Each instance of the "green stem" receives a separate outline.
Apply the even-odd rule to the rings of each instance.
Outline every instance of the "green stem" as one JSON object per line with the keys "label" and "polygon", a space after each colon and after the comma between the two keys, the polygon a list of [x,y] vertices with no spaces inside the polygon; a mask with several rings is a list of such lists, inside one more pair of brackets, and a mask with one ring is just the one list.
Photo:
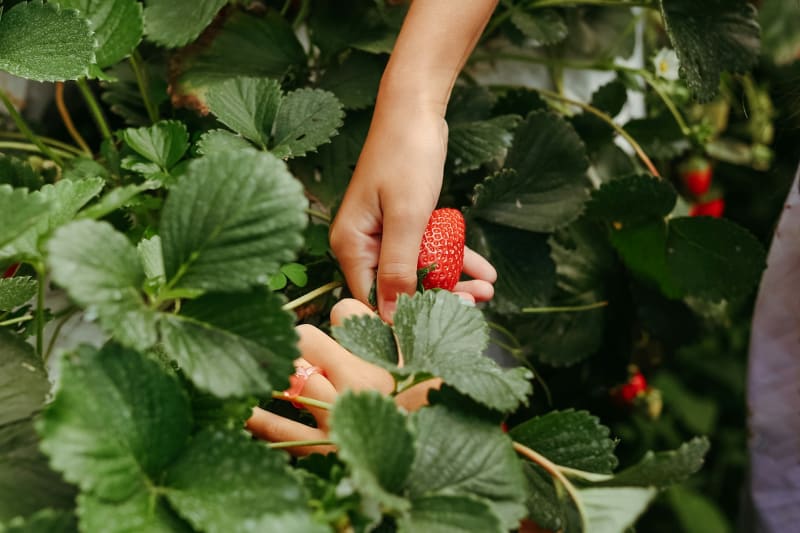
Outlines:
{"label": "green stem", "polygon": [[610,116],[593,106],[570,98],[565,97],[555,92],[544,89],[536,88],[532,89],[549,98],[578,107],[587,112],[594,115],[610,126],[621,136],[625,139],[648,169],[654,177],[660,177],[660,174],[650,159],[635,139],[620,126],[616,124]]}
{"label": "green stem", "polygon": [[310,8],[310,0],[301,0],[301,4],[297,14],[292,24],[293,28],[297,28],[301,25],[308,15]]}
{"label": "green stem", "polygon": [[149,97],[149,86],[147,74],[143,67],[143,62],[138,50],[134,50],[133,54],[130,56],[129,61],[134,72],[139,90],[143,100],[150,121],[155,124],[159,119],[159,114],[157,108]]}
{"label": "green stem", "polygon": [[513,447],[516,452],[524,457],[540,466],[555,479],[559,481],[575,504],[583,527],[581,529],[585,530],[585,508],[576,488],[566,477],[562,472],[559,466],[535,451],[515,441],[513,441]]}
{"label": "green stem", "polygon": [[63,327],[70,318],[77,312],[78,308],[72,308],[65,314],[57,324],[52,334],[46,350],[44,356],[44,362],[46,363],[50,356],[55,345],[55,343]]}
{"label": "green stem", "polygon": [[308,208],[304,211],[309,215],[325,221],[329,223],[331,222],[331,217],[327,214],[320,211]]}
{"label": "green stem", "polygon": [[274,449],[281,449],[293,447],[297,447],[320,446],[326,445],[333,446],[334,444],[331,440],[327,439],[320,439],[318,440],[310,440],[275,442],[266,444],[268,447]]}
{"label": "green stem", "polygon": [[332,281],[312,291],[289,302],[283,306],[283,310],[292,310],[306,303],[343,285],[343,281]]}
{"label": "green stem", "polygon": [[[60,149],[64,151],[73,153],[75,155],[84,155],[84,152],[80,149],[74,146],[55,139],[39,135],[39,139],[45,144],[51,147]],[[16,132],[0,132],[0,138],[13,139],[21,140],[22,139],[27,139],[26,135]]]}
{"label": "green stem", "polygon": [[640,69],[638,72],[649,86],[651,87],[663,102],[674,118],[681,130],[683,135],[687,136],[692,132],[686,123],[677,107],[671,98],[663,90],[652,75],[644,69]]}
{"label": "green stem", "polygon": [[63,164],[54,158],[56,153],[57,154],[67,159],[75,158],[74,154],[55,148],[50,148],[48,152],[43,151],[39,145],[12,141],[0,141],[0,149],[16,150],[37,153],[41,153],[51,159],[58,164]]}
{"label": "green stem", "polygon": [[325,402],[311,398],[302,396],[287,396],[284,392],[276,391],[272,391],[272,398],[285,401],[290,401],[307,406],[316,407],[327,410],[331,410],[333,406],[331,403]]}
{"label": "green stem", "polygon": [[113,135],[100,106],[89,86],[85,78],[81,78],[77,80],[77,85],[82,94],[83,97],[87,104],[96,124],[100,131],[104,139],[113,144]]}
{"label": "green stem", "polygon": [[604,307],[608,305],[608,301],[602,301],[584,305],[570,306],[535,307],[522,308],[522,312],[528,314],[541,314],[563,312],[575,312],[586,311]]}
{"label": "green stem", "polygon": [[37,275],[37,307],[35,311],[36,325],[36,349],[38,354],[44,360],[44,354],[43,350],[44,340],[44,327],[45,323],[44,316],[46,274],[44,266],[41,264],[34,265]]}
{"label": "green stem", "polygon": [[17,317],[0,322],[0,327],[16,324],[29,321],[35,318],[33,315],[22,315],[24,316]]}
{"label": "green stem", "polygon": [[7,109],[10,116],[21,133],[28,139],[38,148],[40,152],[46,155],[50,159],[60,166],[63,166],[63,160],[41,141],[37,135],[32,131],[16,108],[7,94],[4,90],[0,89],[0,98]]}

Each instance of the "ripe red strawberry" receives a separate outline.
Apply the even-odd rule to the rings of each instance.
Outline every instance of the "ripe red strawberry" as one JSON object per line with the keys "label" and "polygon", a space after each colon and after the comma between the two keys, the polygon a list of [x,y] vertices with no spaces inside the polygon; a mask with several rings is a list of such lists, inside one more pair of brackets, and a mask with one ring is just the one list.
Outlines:
{"label": "ripe red strawberry", "polygon": [[710,188],[712,180],[712,168],[707,159],[696,157],[691,159],[681,166],[680,173],[683,184],[690,193],[695,196],[701,196],[708,192]]}
{"label": "ripe red strawberry", "polygon": [[719,218],[723,216],[725,205],[724,199],[720,198],[715,199],[707,202],[696,204],[692,206],[689,212],[690,216],[708,216],[716,218]]}
{"label": "ripe red strawberry", "polygon": [[4,278],[8,278],[13,277],[16,273],[20,266],[20,263],[16,263],[9,266],[2,276]]}
{"label": "ripe red strawberry", "polygon": [[441,288],[447,290],[453,290],[460,277],[463,265],[465,237],[465,221],[460,211],[450,208],[433,210],[421,242],[417,266],[418,270],[422,270],[424,276],[421,281],[422,285],[425,289]]}
{"label": "ripe red strawberry", "polygon": [[647,382],[643,375],[640,371],[636,371],[631,376],[627,382],[620,386],[614,389],[613,394],[616,400],[623,405],[632,406],[636,398],[646,393],[648,386]]}

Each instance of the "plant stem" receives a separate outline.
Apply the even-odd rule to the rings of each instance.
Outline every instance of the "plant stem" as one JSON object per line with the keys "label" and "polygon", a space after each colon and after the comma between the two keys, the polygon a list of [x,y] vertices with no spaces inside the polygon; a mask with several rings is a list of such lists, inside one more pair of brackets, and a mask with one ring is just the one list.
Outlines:
{"label": "plant stem", "polygon": [[327,410],[331,410],[333,406],[331,403],[325,402],[311,398],[302,396],[287,396],[284,392],[276,391],[272,391],[272,398],[285,401],[290,401],[307,406],[316,407]]}
{"label": "plant stem", "polygon": [[43,152],[39,146],[34,144],[10,141],[0,141],[0,149],[16,150],[37,153],[41,153],[57,162],[52,156],[54,154],[58,154],[63,157],[69,159],[74,158],[76,155],[56,148],[50,148],[50,154]]}
{"label": "plant stem", "polygon": [[[69,152],[75,155],[83,155],[83,151],[76,147],[58,140],[38,135],[40,140],[47,145],[53,148],[58,148],[64,151]],[[25,135],[18,132],[0,132],[0,138],[23,140],[28,138]]]}
{"label": "plant stem", "polygon": [[64,82],[57,82],[55,86],[55,98],[58,111],[67,130],[72,138],[85,154],[91,156],[92,152],[85,140],[80,134],[75,127],[68,109],[66,106],[64,99]]}
{"label": "plant stem", "polygon": [[343,281],[332,281],[312,291],[289,302],[282,307],[283,310],[292,310],[312,300],[337,288],[343,285]]}
{"label": "plant stem", "polygon": [[688,136],[691,131],[671,98],[664,92],[655,79],[650,73],[643,69],[641,69],[637,72],[655,92],[660,98],[673,116],[681,131],[684,136]]}
{"label": "plant stem", "polygon": [[513,445],[514,450],[519,454],[538,465],[542,468],[554,478],[559,481],[574,502],[579,514],[584,531],[585,529],[585,510],[581,499],[575,487],[565,476],[562,472],[559,465],[554,463],[535,451],[515,441],[514,440]]}
{"label": "plant stem", "polygon": [[60,334],[61,330],[68,320],[77,312],[78,308],[72,308],[63,316],[56,326],[53,332],[44,355],[44,362],[46,363],[49,358],[54,347],[55,343],[57,339]]}
{"label": "plant stem", "polygon": [[76,82],[87,104],[96,124],[98,127],[104,139],[112,143],[113,143],[113,136],[100,106],[85,78],[79,78]]}
{"label": "plant stem", "polygon": [[10,98],[4,90],[0,89],[0,98],[7,109],[10,116],[21,133],[28,139],[38,148],[40,152],[44,154],[58,165],[63,167],[63,160],[41,141],[36,134],[32,131],[14,105]]}
{"label": "plant stem", "polygon": [[570,306],[535,307],[522,308],[522,312],[528,314],[541,314],[563,312],[577,312],[591,310],[604,307],[608,305],[608,301],[602,301],[584,305]]}
{"label": "plant stem", "polygon": [[43,350],[44,336],[44,314],[45,296],[46,274],[44,265],[35,263],[34,267],[37,274],[37,307],[35,311],[36,325],[36,348],[37,352],[44,362],[44,354]]}
{"label": "plant stem", "polygon": [[650,159],[635,139],[620,126],[616,124],[610,116],[593,106],[570,98],[565,97],[555,92],[539,88],[532,89],[547,97],[568,104],[573,105],[596,116],[611,127],[628,142],[635,152],[654,177],[660,177],[660,174]]}
{"label": "plant stem", "polygon": [[329,223],[331,222],[331,217],[327,214],[320,211],[308,208],[304,211],[309,215],[318,218],[325,221]]}
{"label": "plant stem", "polygon": [[0,322],[0,327],[17,324],[31,320],[35,318],[33,315],[22,315],[24,316],[17,317]]}
{"label": "plant stem", "polygon": [[292,447],[296,447],[305,446],[303,447],[312,446],[333,445],[332,441],[328,439],[321,439],[319,440],[291,441],[278,442],[268,443],[267,446],[273,449],[280,449]]}
{"label": "plant stem", "polygon": [[156,123],[159,119],[159,114],[157,108],[149,97],[149,84],[146,71],[143,66],[143,62],[138,50],[134,50],[133,54],[130,56],[129,61],[134,72],[139,90],[141,95],[151,123]]}

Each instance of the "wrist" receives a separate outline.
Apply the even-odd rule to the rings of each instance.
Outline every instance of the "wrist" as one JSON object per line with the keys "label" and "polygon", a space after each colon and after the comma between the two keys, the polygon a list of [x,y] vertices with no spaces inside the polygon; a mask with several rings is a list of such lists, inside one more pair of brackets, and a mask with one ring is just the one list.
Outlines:
{"label": "wrist", "polygon": [[407,112],[422,113],[430,113],[444,119],[452,86],[452,76],[445,73],[427,72],[397,67],[392,67],[391,63],[387,67],[381,80],[376,101],[376,109],[387,108],[403,109]]}

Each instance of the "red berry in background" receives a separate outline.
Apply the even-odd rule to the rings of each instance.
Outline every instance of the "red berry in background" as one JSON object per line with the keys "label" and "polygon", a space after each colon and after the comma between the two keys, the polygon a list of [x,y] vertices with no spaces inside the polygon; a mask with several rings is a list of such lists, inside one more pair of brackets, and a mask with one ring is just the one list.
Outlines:
{"label": "red berry in background", "polygon": [[724,199],[718,198],[710,201],[693,205],[690,210],[689,214],[694,217],[699,216],[708,216],[716,218],[719,218],[723,216],[725,205]]}
{"label": "red berry in background", "polygon": [[648,386],[646,379],[641,372],[637,370],[632,374],[627,382],[616,388],[612,392],[612,394],[617,401],[622,404],[628,406],[632,406],[637,398],[647,392]]}
{"label": "red berry in background", "polygon": [[10,265],[4,273],[2,277],[5,278],[9,278],[14,276],[19,268],[19,263],[15,263],[15,264]]}
{"label": "red berry in background", "polygon": [[418,269],[431,269],[423,278],[421,282],[424,289],[439,288],[452,291],[460,277],[463,266],[465,235],[465,221],[460,211],[450,208],[433,210],[421,242],[417,266]]}
{"label": "red berry in background", "polygon": [[682,184],[692,195],[700,197],[709,191],[712,180],[712,168],[710,164],[705,158],[695,157],[689,160],[679,168]]}

